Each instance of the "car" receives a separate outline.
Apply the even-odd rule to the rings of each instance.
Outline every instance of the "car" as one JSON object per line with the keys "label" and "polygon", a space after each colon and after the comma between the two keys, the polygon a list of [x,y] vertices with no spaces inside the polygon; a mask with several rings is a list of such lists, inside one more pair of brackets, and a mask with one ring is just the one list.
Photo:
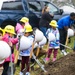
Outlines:
{"label": "car", "polygon": [[16,24],[23,16],[24,18],[24,16],[29,18],[29,21],[33,28],[35,27],[39,28],[39,21],[41,17],[42,13],[41,12],[44,6],[46,6],[46,5],[50,7],[50,13],[54,14],[54,19],[58,21],[60,18],[66,15],[70,14],[70,12],[68,13],[65,12],[67,11],[63,11],[65,10],[59,8],[54,4],[52,3],[48,0],[12,0],[14,1],[9,1],[3,2],[0,12],[0,27],[4,28],[6,25],[10,24],[14,26],[16,26]]}

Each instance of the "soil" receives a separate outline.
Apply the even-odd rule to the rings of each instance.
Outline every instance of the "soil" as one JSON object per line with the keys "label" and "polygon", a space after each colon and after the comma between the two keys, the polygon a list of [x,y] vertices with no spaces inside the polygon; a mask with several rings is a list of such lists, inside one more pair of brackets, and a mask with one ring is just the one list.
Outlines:
{"label": "soil", "polygon": [[71,53],[67,55],[62,57],[54,62],[49,62],[49,63],[45,65],[45,69],[47,70],[47,73],[41,72],[40,75],[75,75],[75,52],[74,52],[72,53]]}

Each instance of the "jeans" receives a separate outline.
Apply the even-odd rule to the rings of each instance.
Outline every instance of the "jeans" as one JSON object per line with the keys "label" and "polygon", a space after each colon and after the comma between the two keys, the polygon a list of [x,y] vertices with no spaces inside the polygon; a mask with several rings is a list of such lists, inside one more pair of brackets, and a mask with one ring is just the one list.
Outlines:
{"label": "jeans", "polygon": [[[64,45],[65,45],[66,41],[67,33],[67,31],[60,29],[59,28],[60,38],[60,43]],[[64,46],[60,45],[60,50],[64,50],[66,48]]]}
{"label": "jeans", "polygon": [[46,38],[46,34],[47,28],[45,27],[40,27],[40,29],[43,33]]}
{"label": "jeans", "polygon": [[2,75],[8,75],[7,71],[8,71],[9,66],[9,62],[5,62],[3,65],[3,69],[4,67]]}

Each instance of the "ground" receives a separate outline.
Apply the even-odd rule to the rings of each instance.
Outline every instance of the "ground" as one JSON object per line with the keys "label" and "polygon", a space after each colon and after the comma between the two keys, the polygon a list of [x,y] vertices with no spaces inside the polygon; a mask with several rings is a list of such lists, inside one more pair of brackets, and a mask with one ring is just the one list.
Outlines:
{"label": "ground", "polygon": [[71,53],[66,56],[61,57],[61,58],[54,62],[50,62],[46,65],[45,69],[46,69],[48,73],[41,72],[39,75],[75,75],[75,52],[74,52],[72,53]]}
{"label": "ground", "polygon": [[[42,68],[37,68],[36,65],[37,67],[37,63],[34,67],[34,68],[35,69],[30,71],[31,75],[75,75],[75,52],[72,51],[74,50],[66,50],[70,53],[69,54],[65,56],[63,55],[61,55],[60,50],[58,50],[58,54],[57,59],[55,62],[51,62],[51,61],[47,64],[46,65],[42,60],[42,58],[46,57],[44,56],[40,57],[39,59],[43,65],[44,63],[45,65],[45,70],[46,68],[47,73],[44,72],[40,69]],[[20,71],[20,67],[16,67],[16,70],[14,75],[19,75]],[[74,44],[74,39],[73,41],[72,39],[70,44],[68,44],[68,46],[73,48]],[[43,51],[40,52],[43,52],[43,55],[47,54]],[[46,46],[43,48],[45,49],[48,47]],[[40,54],[42,53],[39,53],[39,56],[42,56]],[[52,57],[51,56],[51,58],[52,58]],[[1,75],[1,74],[0,73],[0,75]]]}

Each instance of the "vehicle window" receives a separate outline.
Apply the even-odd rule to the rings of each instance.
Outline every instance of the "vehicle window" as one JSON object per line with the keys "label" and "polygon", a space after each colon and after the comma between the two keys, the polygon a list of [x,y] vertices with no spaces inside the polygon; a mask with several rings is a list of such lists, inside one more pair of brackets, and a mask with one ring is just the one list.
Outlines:
{"label": "vehicle window", "polygon": [[52,13],[56,13],[58,10],[54,5],[48,2],[43,2],[44,4],[44,6],[49,6],[50,8],[50,12]]}
{"label": "vehicle window", "polygon": [[2,6],[2,10],[23,10],[22,3],[23,2],[4,2]]}
{"label": "vehicle window", "polygon": [[29,7],[31,11],[37,11],[35,12],[39,11],[38,12],[42,10],[41,5],[39,2],[29,2],[28,5],[29,3]]}

